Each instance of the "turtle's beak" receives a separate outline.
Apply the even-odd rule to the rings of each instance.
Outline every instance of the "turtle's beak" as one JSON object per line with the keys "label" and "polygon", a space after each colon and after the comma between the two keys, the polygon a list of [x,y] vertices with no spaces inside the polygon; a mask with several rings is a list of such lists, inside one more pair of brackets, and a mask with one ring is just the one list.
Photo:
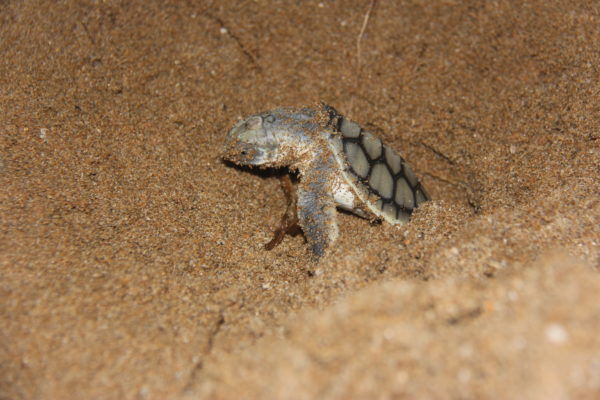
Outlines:
{"label": "turtle's beak", "polygon": [[225,148],[221,156],[225,160],[241,165],[257,165],[261,164],[264,157],[264,152],[252,145],[235,140],[225,144]]}

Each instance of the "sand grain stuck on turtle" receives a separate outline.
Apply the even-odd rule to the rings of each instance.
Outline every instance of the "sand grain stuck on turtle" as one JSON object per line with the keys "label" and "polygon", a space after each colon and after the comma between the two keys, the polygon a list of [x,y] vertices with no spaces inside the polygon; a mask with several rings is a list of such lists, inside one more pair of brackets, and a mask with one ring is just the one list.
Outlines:
{"label": "sand grain stuck on turtle", "polygon": [[[294,219],[286,213],[286,229],[292,229],[295,223],[299,224],[315,257],[322,257],[339,236],[336,218],[336,206],[365,218],[382,219],[391,224],[406,223],[415,208],[431,198],[403,158],[374,135],[364,130],[356,123],[339,114],[333,107],[323,104],[315,108],[281,108],[253,115],[237,123],[228,133],[224,148],[223,158],[239,165],[266,168],[286,167],[298,174],[300,179],[294,203]],[[278,238],[282,237],[280,228]],[[269,245],[273,248],[273,240]]]}

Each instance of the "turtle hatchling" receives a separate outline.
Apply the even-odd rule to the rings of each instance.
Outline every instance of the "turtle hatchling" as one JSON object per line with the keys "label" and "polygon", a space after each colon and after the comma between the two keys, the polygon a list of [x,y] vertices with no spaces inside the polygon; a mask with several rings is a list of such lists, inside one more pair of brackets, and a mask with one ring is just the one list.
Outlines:
{"label": "turtle hatchling", "polygon": [[288,167],[292,171],[297,172],[300,180],[297,188],[294,214],[315,257],[321,257],[339,236],[336,218],[336,206],[365,218],[382,219],[391,224],[406,223],[414,209],[430,198],[412,170],[402,157],[379,139],[339,113],[329,105],[321,104],[314,108],[280,108],[251,116],[237,123],[229,132],[226,139],[223,158],[238,165],[268,168]]}

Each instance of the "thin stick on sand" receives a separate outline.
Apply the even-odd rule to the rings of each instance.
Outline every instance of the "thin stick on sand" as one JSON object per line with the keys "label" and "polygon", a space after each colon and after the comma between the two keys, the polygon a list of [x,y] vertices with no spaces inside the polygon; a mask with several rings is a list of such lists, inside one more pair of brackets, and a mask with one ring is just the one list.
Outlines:
{"label": "thin stick on sand", "polygon": [[[356,82],[355,88],[358,88],[360,83],[361,67],[361,42],[367,27],[370,17],[375,6],[378,0],[372,0],[366,13],[364,17],[362,26],[356,40],[357,60]],[[350,112],[353,113],[354,111],[354,96],[352,96],[350,104]]]}
{"label": "thin stick on sand", "polygon": [[366,13],[364,17],[362,26],[360,31],[357,37],[356,45],[357,51],[357,63],[359,70],[361,65],[361,42],[367,27],[370,16],[378,0],[372,0]]}

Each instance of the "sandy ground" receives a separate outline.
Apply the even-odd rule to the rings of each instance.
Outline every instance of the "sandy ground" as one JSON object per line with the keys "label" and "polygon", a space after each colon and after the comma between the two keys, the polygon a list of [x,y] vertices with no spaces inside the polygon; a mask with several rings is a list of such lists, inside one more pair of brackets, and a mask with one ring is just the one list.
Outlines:
{"label": "sandy ground", "polygon": [[[0,2],[0,399],[382,398],[467,398],[600,399],[600,244],[600,4],[596,1],[379,1],[368,15],[371,1],[4,1]],[[417,211],[410,224],[400,227],[373,224],[348,214],[339,214],[341,238],[329,255],[312,264],[302,236],[288,237],[272,252],[263,250],[286,207],[284,196],[273,174],[254,174],[222,164],[218,156],[226,131],[242,116],[280,106],[307,106],[322,99],[380,136],[407,158],[435,199]],[[369,20],[357,47],[366,14]]]}

